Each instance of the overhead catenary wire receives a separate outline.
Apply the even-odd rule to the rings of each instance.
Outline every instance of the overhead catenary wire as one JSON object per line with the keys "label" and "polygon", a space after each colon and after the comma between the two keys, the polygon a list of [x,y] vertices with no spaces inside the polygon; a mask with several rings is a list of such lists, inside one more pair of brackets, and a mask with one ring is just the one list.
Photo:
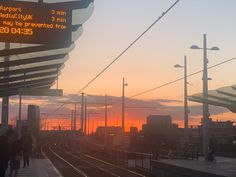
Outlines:
{"label": "overhead catenary wire", "polygon": [[[154,91],[161,88],[172,84],[182,80],[185,78],[183,77],[177,79],[163,84],[155,87],[153,88],[139,93],[131,96],[129,97],[130,99],[136,97],[137,97],[144,94]],[[236,60],[236,57],[234,57],[216,64],[209,67],[207,68],[210,69],[211,69],[224,64],[230,62],[234,60]],[[186,76],[189,77],[190,77],[203,72],[203,70],[198,70],[200,71],[197,71]]]}
{"label": "overhead catenary wire", "polygon": [[[69,97],[69,101],[73,99],[79,94],[82,92],[89,86],[99,77],[118,60],[135,44],[153,27],[154,26],[169,12],[180,2],[180,0],[176,0],[170,7],[161,14],[161,16],[160,16],[145,30],[127,47],[120,53],[104,68],[88,82],[75,94],[70,98]],[[54,113],[56,112],[66,104],[62,104],[54,111],[52,112]]]}
{"label": "overhead catenary wire", "polygon": [[167,14],[180,0],[177,0],[174,4],[169,7],[166,11],[162,13],[162,15],[157,18],[149,27],[134,40],[130,45],[126,48],[111,62],[103,69],[83,87],[76,93],[76,95],[80,93],[84,90],[93,82],[101,75],[114,63],[121,57],[136,43],[148,32],[151,28]]}
{"label": "overhead catenary wire", "polygon": [[[151,89],[149,89],[145,91],[138,93],[129,97],[126,98],[131,99],[137,97],[141,95],[146,94],[153,91],[157,90],[166,86],[168,86],[184,79],[184,77],[182,77],[171,81],[155,87]],[[220,66],[226,63],[230,62],[234,60],[236,60],[236,56],[234,57],[233,57],[229,59],[223,61],[208,67],[208,69],[212,69],[216,67]],[[194,72],[186,76],[188,77],[188,78],[195,75],[199,74],[203,72],[203,70],[199,70],[199,71]],[[113,102],[114,105],[117,102]],[[52,114],[56,113],[54,112],[55,113],[50,113]]]}

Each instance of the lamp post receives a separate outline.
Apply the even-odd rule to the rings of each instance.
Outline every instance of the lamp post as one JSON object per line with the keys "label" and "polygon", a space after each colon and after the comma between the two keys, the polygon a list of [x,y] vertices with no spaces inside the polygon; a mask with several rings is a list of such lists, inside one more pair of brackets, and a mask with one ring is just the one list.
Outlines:
{"label": "lamp post", "polygon": [[105,133],[104,142],[106,148],[107,142],[107,94],[105,94]]}
{"label": "lamp post", "polygon": [[82,93],[81,94],[81,125],[80,126],[82,134],[84,131],[84,95],[86,94]]}
{"label": "lamp post", "polygon": [[125,92],[125,86],[129,86],[127,85],[129,84],[125,83],[125,79],[123,76],[122,89],[122,128],[125,132],[125,95],[124,90]]}
{"label": "lamp post", "polygon": [[[9,108],[9,96],[5,96],[3,97],[2,98],[2,118],[1,120],[2,128],[1,128],[4,133],[7,129],[8,128]],[[4,62],[8,62],[10,60],[10,56],[5,56],[4,58]],[[10,43],[5,43],[5,47],[6,51],[8,49],[10,49]],[[4,73],[5,72],[9,71],[9,67],[4,67],[3,71],[4,69]],[[3,78],[8,78],[8,76],[4,76]]]}
{"label": "lamp post", "polygon": [[85,96],[84,110],[84,133],[86,136],[87,130],[87,99]]}
{"label": "lamp post", "polygon": [[74,114],[74,110],[71,110],[71,131],[73,131],[74,127],[73,129],[74,125],[73,126],[74,119],[73,118]]}
{"label": "lamp post", "polygon": [[[219,50],[219,48],[215,46],[211,48],[207,48],[207,43],[206,34],[204,34],[203,37],[203,48],[201,48],[196,45],[191,46],[191,49],[202,49],[203,51],[203,88],[203,96],[204,100],[207,100],[208,98],[208,80],[209,80],[208,76],[208,72],[207,67],[208,67],[207,50]],[[210,116],[208,104],[207,102],[203,103],[203,116],[202,121],[203,139],[203,152],[206,158],[207,153],[209,145],[210,134],[209,133],[209,125],[210,121],[209,116]]]}
{"label": "lamp post", "polygon": [[76,118],[76,110],[77,112],[76,108],[77,110],[76,106],[76,102],[74,105],[74,125],[73,129],[74,127],[74,132],[76,132],[76,123],[77,125]]}
{"label": "lamp post", "polygon": [[105,128],[107,128],[107,94],[105,94]]}
{"label": "lamp post", "polygon": [[178,68],[184,68],[184,136],[185,140],[188,140],[188,117],[189,111],[188,107],[187,94],[187,83],[188,85],[187,78],[187,58],[188,57],[184,56],[184,66],[177,64],[173,67]]}

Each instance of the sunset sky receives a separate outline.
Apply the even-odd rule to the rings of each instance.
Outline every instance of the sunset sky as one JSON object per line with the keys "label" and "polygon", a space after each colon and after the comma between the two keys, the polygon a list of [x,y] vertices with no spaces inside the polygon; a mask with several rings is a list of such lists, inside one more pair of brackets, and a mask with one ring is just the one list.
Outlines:
{"label": "sunset sky", "polygon": [[[189,46],[196,44],[202,47],[203,43],[203,33],[207,34],[208,47],[218,46],[220,51],[208,51],[209,66],[213,65],[236,56],[236,33],[235,35],[236,23],[235,19],[236,15],[235,9],[236,5],[236,0],[229,0],[225,1],[219,0],[181,0],[177,5],[124,55],[84,91],[89,95],[88,101],[95,102],[104,102],[103,96],[107,93],[112,99],[108,101],[114,104],[109,108],[108,117],[110,118],[109,125],[121,125],[121,102],[119,97],[121,96],[122,79],[124,76],[128,85],[125,89],[125,96],[129,97],[179,78],[183,76],[183,70],[174,68],[174,64],[183,64],[184,55],[187,56],[189,74],[202,69],[203,62],[202,61],[203,52],[200,50],[191,50]],[[41,108],[41,113],[50,113],[57,109],[61,104],[60,102],[69,100],[72,95],[76,93],[127,47],[152,23],[168,8],[176,1],[174,0],[95,0],[94,5],[94,12],[87,22],[83,25],[84,31],[82,35],[76,43],[76,47],[70,54],[70,59],[66,62],[59,79],[59,87],[64,90],[65,97],[61,98],[49,98],[39,97],[34,99],[25,97],[22,104],[38,104]],[[183,80],[173,84],[139,96],[132,99],[127,99],[126,106],[144,106],[157,107],[154,109],[126,109],[127,131],[129,126],[137,126],[140,128],[149,114],[169,114],[173,117],[173,121],[182,125],[183,115]],[[216,68],[209,70],[209,77],[213,78],[209,83],[209,90],[227,86],[236,84],[235,71],[236,61],[232,61]],[[210,111],[213,115],[214,119],[224,120],[229,119],[236,122],[236,116],[223,108],[211,107]],[[188,88],[189,95],[196,93],[202,92],[202,74],[188,78],[190,84]],[[189,102],[191,114],[190,115],[190,125],[195,125],[200,123],[201,113],[201,105],[195,103]],[[43,120],[51,120],[53,127],[60,123],[66,126],[70,123],[69,117],[56,115],[46,116],[42,116]],[[91,115],[93,121],[94,119],[93,127],[103,124],[103,107],[97,108],[92,107],[89,111],[100,113],[96,117]],[[12,97],[11,104],[10,116],[13,121],[16,118],[18,113],[18,97]],[[70,114],[71,105],[68,105],[58,110],[58,113]],[[79,101],[81,97],[75,97],[73,101]],[[26,106],[24,106],[23,114],[26,115]]]}

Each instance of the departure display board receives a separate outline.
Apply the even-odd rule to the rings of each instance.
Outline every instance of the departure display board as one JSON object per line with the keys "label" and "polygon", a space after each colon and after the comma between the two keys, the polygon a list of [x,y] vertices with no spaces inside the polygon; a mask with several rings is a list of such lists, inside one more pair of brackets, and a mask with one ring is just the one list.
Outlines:
{"label": "departure display board", "polygon": [[28,43],[35,44],[69,44],[71,41],[72,11],[66,7],[54,6],[53,4],[41,3],[26,2],[14,1],[0,1],[0,42]]}

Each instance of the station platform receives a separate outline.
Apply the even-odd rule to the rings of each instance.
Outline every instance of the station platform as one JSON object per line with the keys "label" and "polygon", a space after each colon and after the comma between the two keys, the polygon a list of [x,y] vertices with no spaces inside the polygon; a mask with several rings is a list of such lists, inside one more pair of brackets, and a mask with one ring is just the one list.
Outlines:
{"label": "station platform", "polygon": [[[19,177],[62,177],[62,175],[60,173],[48,159],[30,159],[30,166],[28,167],[22,168],[23,167],[22,160],[21,161],[21,168],[19,169],[18,176]],[[5,176],[9,176],[9,169],[10,171],[9,167],[8,169]]]}
{"label": "station platform", "polygon": [[211,162],[207,162],[203,159],[205,158],[200,158],[197,160],[192,160],[170,159],[156,160],[151,162],[152,166],[153,173],[156,174],[161,174],[162,177],[174,175],[176,177],[193,177],[197,176],[206,177],[236,177],[236,158],[218,157],[216,157],[216,161]]}

